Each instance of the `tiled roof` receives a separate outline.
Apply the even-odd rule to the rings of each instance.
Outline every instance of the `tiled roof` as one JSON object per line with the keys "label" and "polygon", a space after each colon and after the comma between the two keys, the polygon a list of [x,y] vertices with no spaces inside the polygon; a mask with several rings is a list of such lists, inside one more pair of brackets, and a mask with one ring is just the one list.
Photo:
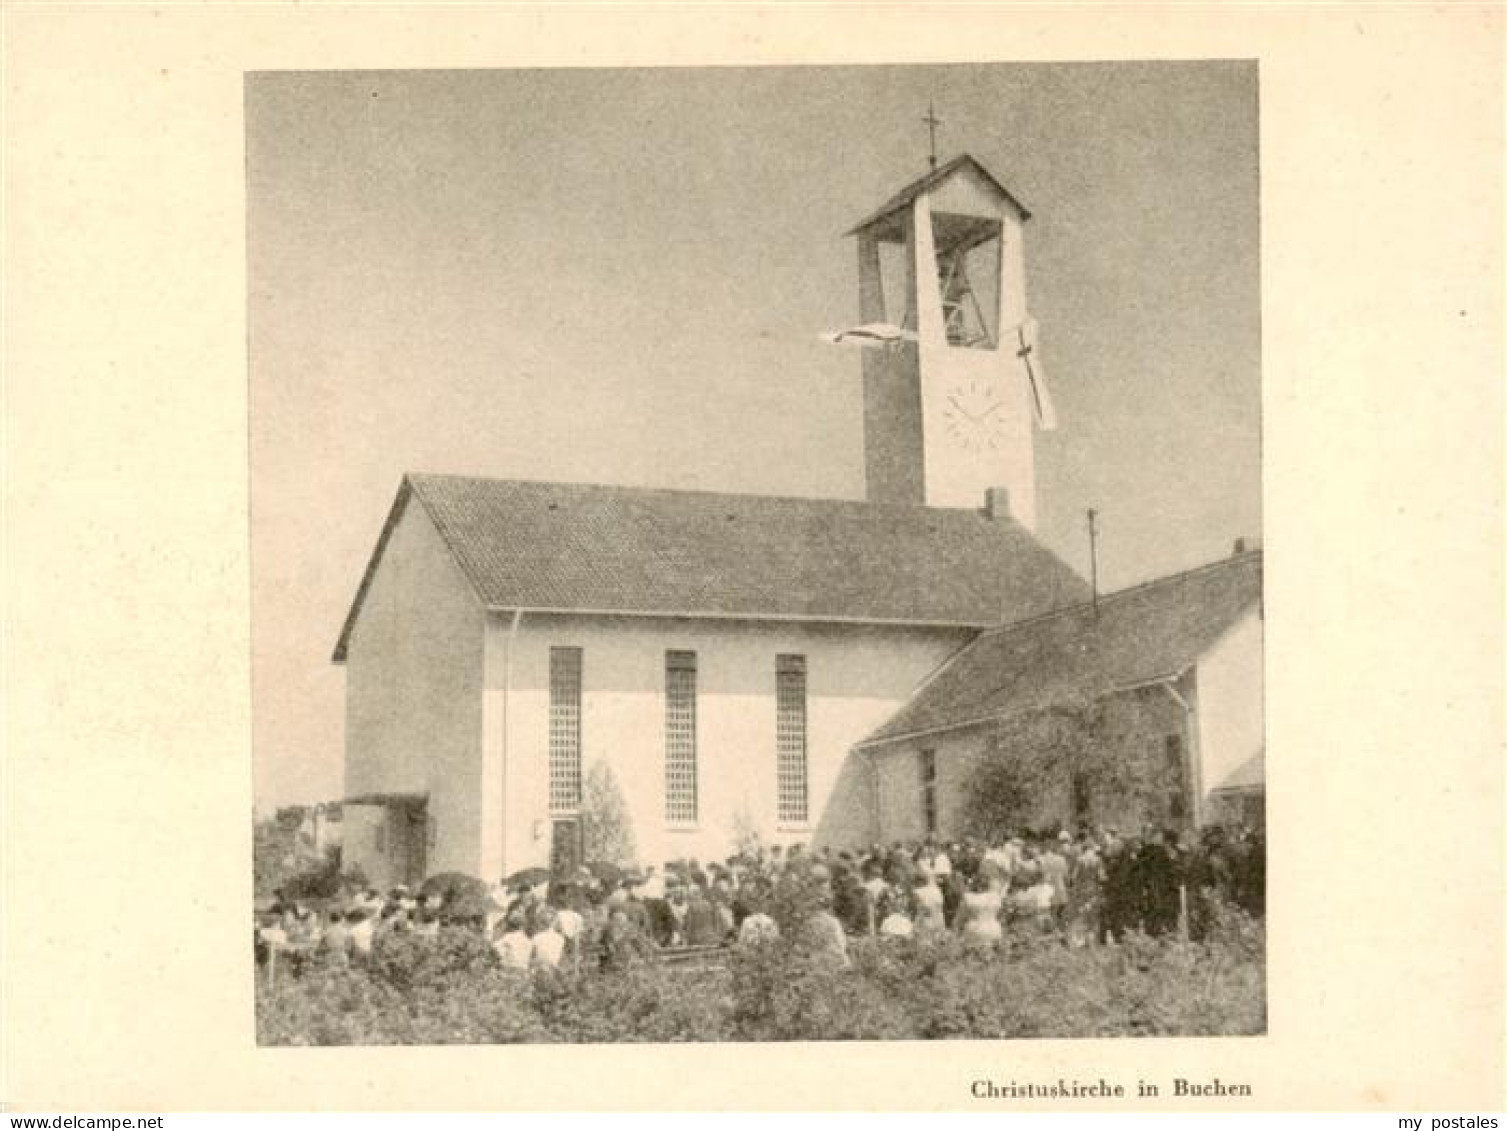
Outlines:
{"label": "tiled roof", "polygon": [[986,632],[961,651],[903,707],[860,745],[871,745],[994,719],[1180,675],[1248,610],[1260,606],[1263,555],[1257,550],[1099,598],[1097,615],[1090,603]]}
{"label": "tiled roof", "polygon": [[987,627],[1080,602],[1088,593],[1083,580],[1016,522],[977,511],[843,501],[512,481],[414,474],[406,477],[346,621],[334,657],[341,662],[361,604],[393,527],[412,499],[420,502],[484,605],[490,608],[638,614],[665,614]]}
{"label": "tiled roof", "polygon": [[908,205],[919,195],[941,182],[963,167],[970,167],[980,174],[1020,212],[1022,220],[1028,220],[1031,214],[1028,209],[979,162],[969,154],[964,153],[948,161],[911,182],[898,191],[880,207],[848,231],[845,235],[853,235]]}

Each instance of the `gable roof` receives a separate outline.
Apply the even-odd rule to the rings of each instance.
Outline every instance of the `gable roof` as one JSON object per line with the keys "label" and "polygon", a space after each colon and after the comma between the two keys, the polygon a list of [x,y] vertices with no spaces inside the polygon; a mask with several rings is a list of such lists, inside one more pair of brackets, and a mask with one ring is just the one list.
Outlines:
{"label": "gable roof", "polygon": [[421,505],[485,607],[492,609],[831,621],[982,628],[1077,603],[1089,592],[1082,579],[1014,520],[989,518],[979,511],[841,501],[411,474],[405,477],[346,619],[333,659],[343,662],[353,628],[392,531],[409,504]]}
{"label": "gable roof", "polygon": [[1246,612],[1260,607],[1262,583],[1262,554],[1252,551],[1099,598],[1097,616],[1091,603],[988,631],[961,651],[899,711],[859,745],[868,746],[1004,718],[1009,715],[1180,676]]}
{"label": "gable roof", "polygon": [[854,235],[912,203],[917,196],[945,180],[961,169],[969,167],[979,174],[1021,213],[1022,221],[1029,220],[1031,212],[979,162],[969,154],[964,153],[933,169],[903,187],[879,208],[844,234],[848,236]]}

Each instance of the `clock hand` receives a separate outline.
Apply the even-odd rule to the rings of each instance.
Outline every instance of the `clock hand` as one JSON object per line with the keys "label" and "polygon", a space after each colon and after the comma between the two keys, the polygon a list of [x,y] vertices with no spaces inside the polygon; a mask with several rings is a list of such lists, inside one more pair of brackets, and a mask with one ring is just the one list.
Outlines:
{"label": "clock hand", "polygon": [[970,413],[965,409],[962,406],[954,396],[948,394],[947,401],[971,422],[976,422],[979,418]]}

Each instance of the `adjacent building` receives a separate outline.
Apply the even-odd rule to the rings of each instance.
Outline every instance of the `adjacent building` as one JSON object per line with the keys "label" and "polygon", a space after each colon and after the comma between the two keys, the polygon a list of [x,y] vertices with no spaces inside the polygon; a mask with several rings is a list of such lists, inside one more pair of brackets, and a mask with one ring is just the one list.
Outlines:
{"label": "adjacent building", "polygon": [[1060,769],[1037,784],[1021,823],[1036,827],[1179,825],[1264,820],[1262,553],[1240,546],[1231,558],[984,633],[963,649],[900,710],[860,744],[875,784],[875,832],[881,840],[958,836],[968,826],[970,781],[984,759],[1027,759],[1019,747],[1073,727],[1070,739],[1113,761],[1114,773],[1103,773],[1062,753]]}

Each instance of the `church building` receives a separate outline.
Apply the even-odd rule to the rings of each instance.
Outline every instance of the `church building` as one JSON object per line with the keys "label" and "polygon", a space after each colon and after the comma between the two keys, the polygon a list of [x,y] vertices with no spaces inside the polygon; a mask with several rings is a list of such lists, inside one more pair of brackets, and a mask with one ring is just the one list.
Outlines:
{"label": "church building", "polygon": [[[1034,430],[1055,424],[1026,307],[1023,232],[1029,213],[985,168],[966,154],[912,182],[856,227],[860,324],[825,336],[862,350],[866,500],[840,501],[410,474],[403,478],[333,654],[346,671],[345,858],[381,887],[448,870],[494,879],[526,867],[581,860],[584,824],[604,793],[616,799],[640,862],[724,857],[741,838],[842,846],[954,829],[958,808],[948,797],[926,809],[926,770],[952,788],[962,770],[937,770],[959,746],[958,768],[976,755],[978,726],[1024,706],[996,701],[999,687],[1105,635],[1132,604],[1106,678],[1048,681],[1031,693],[1049,697],[1054,686],[1122,693],[1119,672],[1151,623],[1241,619],[1253,606],[1243,597],[1207,598],[1174,585],[1159,614],[1134,598],[1106,597],[1097,630],[1082,620],[1091,588],[1035,537]],[[1176,697],[1220,632],[1184,633],[1152,667]],[[1177,716],[1184,819],[1203,819],[1215,781],[1200,778],[1188,716]],[[1232,587],[1260,594],[1257,573]]]}

